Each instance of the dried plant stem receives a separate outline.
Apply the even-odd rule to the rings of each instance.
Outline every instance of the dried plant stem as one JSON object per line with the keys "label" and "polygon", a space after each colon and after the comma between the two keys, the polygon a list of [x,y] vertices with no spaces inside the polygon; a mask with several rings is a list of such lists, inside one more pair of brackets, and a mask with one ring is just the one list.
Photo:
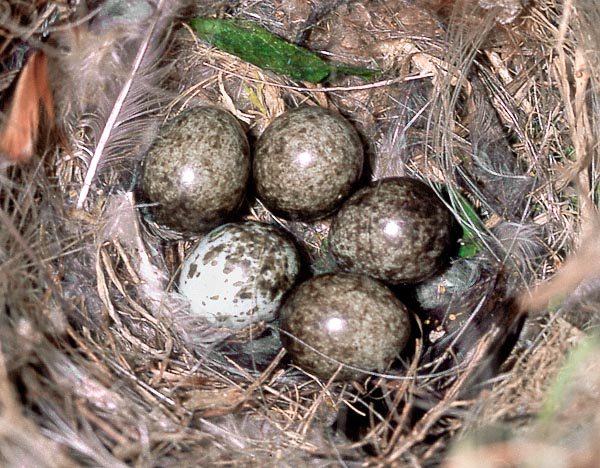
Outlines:
{"label": "dried plant stem", "polygon": [[568,258],[554,277],[538,286],[531,292],[525,292],[521,297],[520,302],[522,309],[531,313],[543,312],[553,298],[565,296],[575,290],[583,281],[600,275],[600,247],[596,239],[600,233],[600,217],[591,200],[591,189],[588,171],[593,157],[592,148],[592,138],[595,133],[591,127],[586,99],[590,81],[590,70],[584,52],[576,46],[573,59],[573,76],[575,84],[573,92],[570,83],[566,52],[566,37],[573,10],[572,0],[566,0],[558,33],[556,50],[558,56],[556,62],[557,79],[564,103],[565,112],[577,160],[568,171],[569,178],[574,180],[578,189],[581,218],[581,236],[579,248]]}

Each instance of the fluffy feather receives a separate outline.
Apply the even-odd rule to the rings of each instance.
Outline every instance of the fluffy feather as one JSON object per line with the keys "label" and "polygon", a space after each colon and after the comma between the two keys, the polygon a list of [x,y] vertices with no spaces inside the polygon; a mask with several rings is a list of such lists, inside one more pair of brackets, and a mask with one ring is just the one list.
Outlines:
{"label": "fluffy feather", "polygon": [[[169,282],[165,265],[161,263],[157,245],[152,245],[150,236],[144,240],[138,212],[135,203],[133,193],[129,192],[114,193],[107,200],[106,209],[100,220],[100,227],[96,240],[97,249],[106,242],[115,242],[119,244],[123,254],[127,255],[132,266],[139,278],[138,282],[130,285],[131,290],[152,315],[151,321],[157,323],[158,329],[167,324],[187,343],[195,347],[200,352],[202,347],[209,343],[218,342],[230,335],[230,331],[213,328],[202,319],[190,313],[185,299],[177,293],[168,292]],[[97,263],[101,256],[94,254]],[[110,309],[112,304],[107,303],[105,308]],[[160,319],[160,325],[154,318]]]}
{"label": "fluffy feather", "polygon": [[61,49],[67,50],[57,58],[53,64],[54,82],[63,84],[57,93],[60,97],[58,105],[65,122],[65,132],[72,137],[73,152],[85,164],[85,177],[77,202],[77,207],[82,208],[94,183],[103,167],[117,164],[119,177],[127,176],[132,162],[148,148],[156,133],[161,100],[159,86],[163,70],[160,65],[169,30],[183,2],[166,0],[131,0],[126,3],[113,0],[104,3],[88,23],[70,28],[55,38]]}

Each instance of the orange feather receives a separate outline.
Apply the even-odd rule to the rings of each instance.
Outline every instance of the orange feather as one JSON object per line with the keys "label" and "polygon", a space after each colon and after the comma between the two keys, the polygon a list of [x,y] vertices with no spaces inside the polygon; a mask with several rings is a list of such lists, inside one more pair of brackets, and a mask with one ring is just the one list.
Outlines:
{"label": "orange feather", "polygon": [[29,58],[22,70],[17,82],[13,97],[8,111],[6,120],[0,130],[0,160],[5,158],[12,163],[26,162],[31,158],[38,138],[40,123],[40,103],[43,107],[50,121],[54,119],[53,102],[48,77],[47,57],[40,51],[36,51]]}

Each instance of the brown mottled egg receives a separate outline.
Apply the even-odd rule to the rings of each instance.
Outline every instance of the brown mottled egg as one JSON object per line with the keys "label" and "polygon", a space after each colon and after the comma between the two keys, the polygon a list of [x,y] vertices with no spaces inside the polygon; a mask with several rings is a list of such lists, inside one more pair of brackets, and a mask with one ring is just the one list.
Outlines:
{"label": "brown mottled egg", "polygon": [[363,165],[363,149],[356,130],[341,115],[320,107],[306,106],[288,111],[274,120],[258,139],[254,153],[253,172],[257,194],[267,208],[283,218],[303,220],[315,219],[327,215],[336,209],[350,193],[361,174]]}
{"label": "brown mottled egg", "polygon": [[366,371],[384,371],[405,346],[410,336],[410,320],[406,308],[386,286],[366,276],[348,273],[330,273],[315,277],[301,284],[292,291],[280,311],[282,338],[284,346],[291,355],[293,362],[303,369],[324,379],[330,379],[341,365],[345,364],[335,378],[343,380],[359,378]]}
{"label": "brown mottled egg", "polygon": [[191,232],[205,231],[221,223],[239,208],[245,198],[245,191],[250,172],[249,146],[241,125],[233,115],[219,107],[198,107],[179,116],[164,129],[146,156],[142,167],[141,188],[149,203],[156,203],[150,210],[155,221],[176,230]]}
{"label": "brown mottled egg", "polygon": [[189,255],[184,264],[180,276],[178,286],[179,291],[190,300],[192,313],[202,317],[215,326],[238,329],[255,322],[273,320],[279,307],[282,296],[294,283],[300,267],[299,255],[292,240],[276,227],[256,222],[239,222],[226,224],[215,229],[206,235]]}
{"label": "brown mottled egg", "polygon": [[429,186],[418,180],[406,177],[379,180],[360,190],[347,200],[333,219],[329,237],[331,252],[340,269],[366,274],[392,284],[419,282],[433,275],[444,264],[452,239],[452,217],[450,212]]}

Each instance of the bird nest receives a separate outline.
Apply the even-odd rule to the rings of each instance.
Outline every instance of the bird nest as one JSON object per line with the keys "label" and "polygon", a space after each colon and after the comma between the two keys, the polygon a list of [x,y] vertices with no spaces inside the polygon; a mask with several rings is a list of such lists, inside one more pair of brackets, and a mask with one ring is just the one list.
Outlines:
{"label": "bird nest", "polygon": [[[34,49],[45,53],[54,103],[48,132],[42,131],[30,161],[4,160],[0,183],[0,456],[3,466],[67,467],[72,466],[484,466],[518,466],[556,442],[543,429],[570,419],[560,410],[565,389],[552,383],[568,351],[583,341],[591,351],[576,363],[597,364],[597,347],[583,332],[598,324],[598,249],[592,241],[597,231],[597,56],[599,8],[591,1],[483,0],[208,2],[192,7],[182,2],[131,1],[120,10],[117,2],[69,2],[55,1],[3,3],[0,80],[6,128],[19,77]],[[462,246],[445,272],[413,288],[396,290],[416,316],[415,342],[394,367],[353,382],[323,381],[293,366],[280,344],[276,324],[258,323],[239,332],[212,327],[193,315],[172,284],[194,239],[151,223],[135,190],[138,164],[162,124],[190,106],[219,104],[245,123],[251,142],[284,110],[306,103],[335,109],[353,123],[363,140],[372,179],[406,175],[428,181],[446,202],[462,227]],[[188,25],[189,18],[226,16],[251,21],[334,62],[382,70],[375,81],[333,75],[325,84],[312,84],[261,69],[199,40]],[[316,273],[333,268],[327,248],[328,220],[309,223],[284,221],[256,202],[250,204],[244,217],[278,225],[295,237]],[[596,466],[599,458],[583,436],[579,444],[566,444],[551,453],[556,466]],[[132,68],[149,23],[160,32],[148,70]],[[114,114],[116,101],[128,80],[139,96]],[[493,423],[486,441],[468,436]],[[544,407],[548,388],[556,390],[552,408]],[[577,409],[596,400],[581,397]],[[511,433],[525,434],[517,443]]]}

